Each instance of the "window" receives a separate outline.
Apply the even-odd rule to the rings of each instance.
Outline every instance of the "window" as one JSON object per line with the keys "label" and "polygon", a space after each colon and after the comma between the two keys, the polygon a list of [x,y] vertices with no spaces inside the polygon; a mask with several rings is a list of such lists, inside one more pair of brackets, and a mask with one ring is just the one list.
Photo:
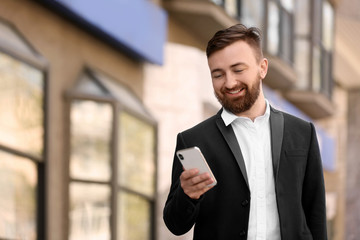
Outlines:
{"label": "window", "polygon": [[320,47],[322,63],[323,63],[320,70],[321,72],[321,87],[319,91],[331,99],[332,91],[332,85],[333,81],[332,76],[332,52],[333,48],[334,30],[334,11],[332,5],[327,1],[323,0],[322,3],[322,10],[321,8],[322,14],[321,24],[322,32],[321,41],[314,44]]}
{"label": "window", "polygon": [[299,78],[297,85],[299,89],[309,90],[323,94],[329,98],[331,98],[332,86],[332,56],[334,28],[334,11],[330,3],[325,0],[319,0],[313,1],[305,0],[307,1],[302,1],[297,4],[295,23],[296,27],[295,39],[296,43],[295,61],[295,65]]}
{"label": "window", "polygon": [[0,119],[0,127],[2,134],[0,134],[0,141],[10,148],[38,157],[42,156],[44,142],[43,141],[44,130],[43,125],[43,76],[42,72],[35,68],[6,54],[0,52],[0,87],[1,95],[0,100],[2,115]]}
{"label": "window", "polygon": [[240,14],[240,0],[210,0],[217,5],[221,6],[225,10],[227,14],[234,18],[238,19],[238,18]]}
{"label": "window", "polygon": [[113,114],[111,104],[97,101],[87,100],[73,100],[71,104],[70,124],[71,132],[70,138],[71,140],[70,171],[70,175],[72,178],[85,179],[93,181],[110,181],[111,177],[111,168],[110,164],[111,160],[111,150],[110,146]]}
{"label": "window", "polygon": [[111,177],[111,149],[110,145],[111,139],[112,115],[112,106],[108,103],[99,102],[88,100],[79,100],[75,99],[71,102],[70,125],[71,131],[70,138],[71,142],[70,165],[70,177],[74,180],[70,184],[70,212],[71,226],[70,224],[71,239],[110,239],[110,229],[111,193],[109,184]]}
{"label": "window", "polygon": [[156,127],[155,122],[140,102],[131,91],[113,79],[97,71],[85,70],[74,88],[68,92],[70,112],[70,142],[69,165],[70,178],[69,191],[69,240],[76,240],[88,239],[105,240],[109,239],[123,240],[130,239],[141,240],[154,238],[154,216],[156,173],[155,155],[156,137]]}
{"label": "window", "polygon": [[217,5],[222,6],[223,7],[226,0],[210,0]]}
{"label": "window", "polygon": [[257,27],[263,30],[263,26],[264,18],[263,20],[264,10],[264,0],[211,0],[214,4],[221,6],[226,12],[230,16],[238,20],[246,26],[249,27]]}
{"label": "window", "polygon": [[0,126],[0,239],[26,239],[33,240],[43,238],[44,230],[44,209],[42,208],[44,201],[44,151],[45,145],[44,136],[45,132],[44,121],[45,117],[44,110],[45,89],[44,70],[46,65],[43,60],[10,24],[0,20],[0,109],[1,113]]}
{"label": "window", "polygon": [[256,27],[262,30],[263,30],[264,18],[264,0],[242,0],[240,8],[241,8],[240,16],[240,20],[245,26],[250,27]]}
{"label": "window", "polygon": [[0,195],[2,196],[0,199],[0,239],[37,239],[37,234],[36,230],[37,224],[36,219],[37,203],[36,188],[38,184],[37,170],[36,163],[25,157],[21,157],[3,150],[0,150]]}
{"label": "window", "polygon": [[304,89],[308,88],[308,85],[310,77],[312,66],[309,64],[311,56],[311,38],[310,40],[311,32],[311,21],[310,19],[311,15],[310,13],[311,5],[309,0],[305,0],[297,3],[297,6],[295,14],[295,68],[298,76],[297,87],[300,89]]}
{"label": "window", "polygon": [[268,52],[273,55],[277,56],[279,54],[280,50],[280,39],[279,35],[280,31],[280,24],[279,26],[280,19],[279,14],[279,10],[278,6],[275,1],[269,1],[268,4],[268,14],[267,39],[267,52]]}
{"label": "window", "polygon": [[239,0],[225,0],[224,3],[224,8],[227,13],[232,17],[237,19],[240,14],[239,15],[240,4]]}
{"label": "window", "polygon": [[266,51],[272,55],[279,57],[290,65],[292,65],[294,61],[294,53],[293,55],[294,47],[294,4],[293,0],[268,0],[267,3],[267,28]]}
{"label": "window", "polygon": [[119,135],[120,139],[118,148],[120,157],[118,165],[118,221],[120,236],[118,239],[148,239],[151,234],[151,223],[152,199],[155,193],[155,180],[154,176],[155,170],[154,158],[155,134],[154,127],[146,122],[126,112],[121,112],[119,120]]}

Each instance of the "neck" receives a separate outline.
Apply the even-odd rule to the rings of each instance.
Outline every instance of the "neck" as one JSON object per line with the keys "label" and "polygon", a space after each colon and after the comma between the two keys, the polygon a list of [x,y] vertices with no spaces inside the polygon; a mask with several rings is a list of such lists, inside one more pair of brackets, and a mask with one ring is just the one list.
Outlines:
{"label": "neck", "polygon": [[256,117],[258,117],[264,115],[266,110],[266,105],[265,98],[262,92],[263,91],[261,91],[258,97],[258,98],[250,109],[237,115],[237,116],[246,117],[254,121]]}

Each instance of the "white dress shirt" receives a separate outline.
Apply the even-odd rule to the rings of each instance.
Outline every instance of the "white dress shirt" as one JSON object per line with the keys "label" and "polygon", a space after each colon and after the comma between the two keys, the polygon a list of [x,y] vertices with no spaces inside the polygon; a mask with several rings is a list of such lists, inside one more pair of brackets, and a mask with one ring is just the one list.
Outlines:
{"label": "white dress shirt", "polygon": [[231,125],[234,131],[242,153],[245,163],[249,184],[251,194],[249,223],[248,232],[248,240],[280,240],[280,230],[278,212],[276,200],[271,152],[270,123],[269,124],[270,108],[268,101],[266,99],[266,110],[264,115],[257,117],[254,121],[245,117],[239,117],[224,109],[221,116],[226,126]]}

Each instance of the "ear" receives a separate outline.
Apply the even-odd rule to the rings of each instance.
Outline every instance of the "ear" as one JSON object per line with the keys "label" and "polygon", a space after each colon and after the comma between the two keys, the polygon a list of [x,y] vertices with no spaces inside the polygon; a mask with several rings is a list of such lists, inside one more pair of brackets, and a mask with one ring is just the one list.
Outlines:
{"label": "ear", "polygon": [[260,63],[260,75],[261,79],[264,79],[266,77],[268,69],[268,60],[265,58],[263,58]]}

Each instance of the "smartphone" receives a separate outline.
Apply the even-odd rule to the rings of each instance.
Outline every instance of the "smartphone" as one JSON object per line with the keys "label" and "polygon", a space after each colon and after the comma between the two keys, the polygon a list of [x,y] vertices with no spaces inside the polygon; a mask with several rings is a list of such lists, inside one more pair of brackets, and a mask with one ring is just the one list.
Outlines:
{"label": "smartphone", "polygon": [[186,170],[196,168],[199,170],[199,174],[201,174],[205,172],[208,172],[211,177],[211,178],[215,181],[211,184],[207,186],[213,186],[217,184],[217,182],[203,155],[198,147],[193,147],[189,148],[176,151],[176,154],[181,163]]}

